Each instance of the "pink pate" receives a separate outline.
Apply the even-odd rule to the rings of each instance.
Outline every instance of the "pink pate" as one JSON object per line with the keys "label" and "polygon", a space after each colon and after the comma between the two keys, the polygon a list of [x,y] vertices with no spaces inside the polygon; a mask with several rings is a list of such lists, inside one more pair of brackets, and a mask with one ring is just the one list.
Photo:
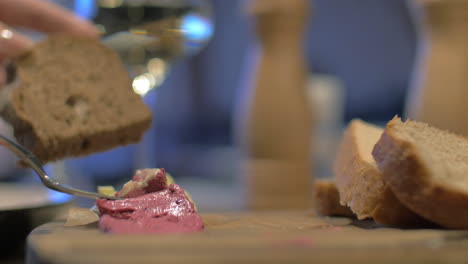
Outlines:
{"label": "pink pate", "polygon": [[147,170],[138,170],[132,181],[128,182],[116,196],[126,198],[121,200],[113,200],[101,199],[96,202],[98,208],[101,216],[99,223],[100,229],[106,232],[126,234],[153,233],[169,233],[194,232],[204,230],[204,225],[202,219],[196,212],[194,204],[190,201],[182,187],[176,184],[167,185],[167,181],[164,169],[145,169]]}

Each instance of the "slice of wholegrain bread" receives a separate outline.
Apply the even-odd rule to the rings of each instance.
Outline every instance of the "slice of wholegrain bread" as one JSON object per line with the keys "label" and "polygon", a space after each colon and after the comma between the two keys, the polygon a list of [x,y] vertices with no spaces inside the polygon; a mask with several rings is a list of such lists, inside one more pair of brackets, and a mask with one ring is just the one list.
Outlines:
{"label": "slice of wholegrain bread", "polygon": [[31,150],[43,163],[71,156],[80,156],[110,149],[114,147],[138,142],[149,127],[152,119],[151,112],[139,96],[132,91],[131,80],[122,62],[114,51],[95,40],[63,35],[53,35],[38,44],[29,52],[15,61],[17,68],[17,83],[8,91],[9,101],[2,109],[1,116],[13,126],[15,137],[19,143]]}
{"label": "slice of wholegrain bread", "polygon": [[349,206],[359,219],[371,218],[378,223],[391,226],[406,227],[418,226],[428,224],[425,220],[410,210],[399,201],[384,181],[378,167],[372,156],[372,150],[381,135],[384,129],[356,119],[351,121],[346,129],[339,147],[333,168],[340,197],[341,204]]}
{"label": "slice of wholegrain bread", "polygon": [[349,207],[341,205],[338,190],[334,181],[330,179],[317,179],[314,183],[314,190],[313,194],[314,198],[314,208],[317,214],[324,216],[338,216],[349,217],[354,218],[355,216]]}
{"label": "slice of wholegrain bread", "polygon": [[460,136],[430,126],[424,123],[409,121],[402,122],[400,118],[396,117],[388,123],[382,136],[373,149],[373,155],[382,173],[384,179],[399,200],[415,212],[436,223],[448,228],[468,228],[468,140]]}

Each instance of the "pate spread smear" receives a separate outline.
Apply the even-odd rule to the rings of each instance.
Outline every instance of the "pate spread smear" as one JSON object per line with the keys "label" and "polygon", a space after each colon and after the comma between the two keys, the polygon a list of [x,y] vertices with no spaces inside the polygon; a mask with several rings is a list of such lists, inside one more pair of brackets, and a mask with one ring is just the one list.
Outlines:
{"label": "pate spread smear", "polygon": [[96,202],[100,215],[99,225],[100,229],[106,232],[126,234],[153,233],[174,233],[202,231],[205,228],[201,217],[197,214],[195,206],[182,187],[174,183],[168,183],[165,170],[163,169],[146,169],[142,170],[137,170],[132,180],[128,182],[123,186],[122,190],[114,195],[125,199],[119,200],[114,200],[100,199]]}

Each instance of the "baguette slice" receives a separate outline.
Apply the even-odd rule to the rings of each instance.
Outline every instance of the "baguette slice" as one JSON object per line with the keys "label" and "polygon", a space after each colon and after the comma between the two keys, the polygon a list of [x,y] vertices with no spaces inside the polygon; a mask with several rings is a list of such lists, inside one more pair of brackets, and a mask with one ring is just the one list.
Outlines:
{"label": "baguette slice", "polygon": [[151,123],[151,112],[139,96],[132,91],[132,84],[124,65],[114,51],[95,40],[84,38],[61,35],[53,35],[37,45],[29,52],[15,61],[17,68],[17,83],[6,92],[9,98],[7,104],[1,109],[1,116],[13,126],[16,140],[32,151],[44,163],[72,156],[80,156],[110,149],[114,147],[138,142]]}
{"label": "baguette slice", "polygon": [[329,179],[325,180],[325,179],[321,180],[315,180],[314,187],[314,208],[317,214],[324,216],[338,216],[354,218],[356,217],[349,207],[341,205],[338,190],[334,181]]}
{"label": "baguette slice", "polygon": [[384,181],[380,172],[372,156],[372,150],[375,144],[381,136],[383,129],[360,120],[356,119],[351,121],[345,132],[339,147],[333,170],[335,174],[341,204],[349,206],[359,219],[371,218],[376,222],[381,224],[399,227],[411,227],[424,225],[428,222],[410,210],[399,201]]}
{"label": "baguette slice", "polygon": [[422,122],[408,121],[402,122],[400,118],[396,117],[388,123],[384,133],[373,150],[373,155],[376,160],[386,182],[399,200],[414,211],[428,219],[447,228],[459,228],[464,229],[468,228],[468,140],[460,136],[430,126]]}

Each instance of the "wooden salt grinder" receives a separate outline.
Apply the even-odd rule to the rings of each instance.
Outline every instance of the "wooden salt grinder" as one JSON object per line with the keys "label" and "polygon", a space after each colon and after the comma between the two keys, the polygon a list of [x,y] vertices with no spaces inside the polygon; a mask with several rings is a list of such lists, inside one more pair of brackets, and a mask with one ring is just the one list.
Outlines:
{"label": "wooden salt grinder", "polygon": [[303,37],[308,15],[308,0],[254,0],[249,2],[248,12],[255,19],[255,29],[258,39],[258,51],[256,59],[255,70],[246,91],[240,117],[239,134],[240,146],[245,158],[243,174],[247,191],[246,195],[248,209],[278,209],[309,208],[311,204],[312,179],[311,168],[311,154],[312,123],[311,112],[307,103],[306,90],[307,71],[303,51]]}
{"label": "wooden salt grinder", "polygon": [[424,16],[416,24],[420,26],[422,41],[419,46],[417,62],[412,85],[410,89],[406,109],[406,114],[413,119],[424,121],[440,128],[450,130],[468,137],[468,110],[467,106],[468,88],[468,0],[418,0],[412,4],[419,4],[415,8],[422,8]]}

